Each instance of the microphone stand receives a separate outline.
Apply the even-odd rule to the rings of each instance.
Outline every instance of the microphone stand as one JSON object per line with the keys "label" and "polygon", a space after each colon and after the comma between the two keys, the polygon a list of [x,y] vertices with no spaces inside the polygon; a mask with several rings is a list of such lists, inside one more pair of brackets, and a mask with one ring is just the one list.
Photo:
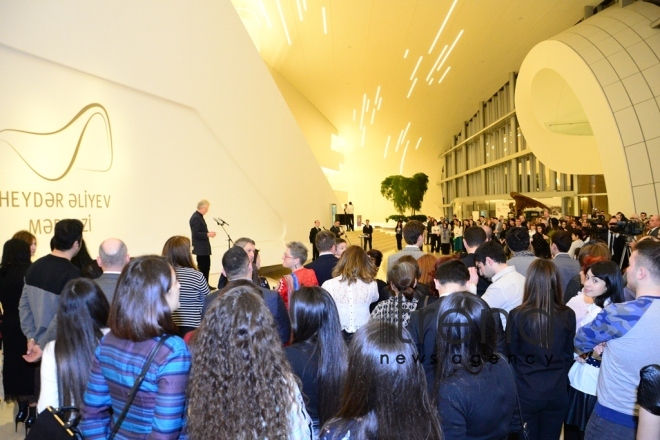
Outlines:
{"label": "microphone stand", "polygon": [[[351,243],[347,233],[346,231],[343,231],[344,235],[349,245],[352,245],[352,243]],[[340,231],[342,226],[340,224]]]}
{"label": "microphone stand", "polygon": [[221,222],[223,223],[218,223],[218,224],[222,229],[227,237],[228,247],[229,250],[233,245],[233,241],[230,236],[226,229],[224,228],[225,222]]}

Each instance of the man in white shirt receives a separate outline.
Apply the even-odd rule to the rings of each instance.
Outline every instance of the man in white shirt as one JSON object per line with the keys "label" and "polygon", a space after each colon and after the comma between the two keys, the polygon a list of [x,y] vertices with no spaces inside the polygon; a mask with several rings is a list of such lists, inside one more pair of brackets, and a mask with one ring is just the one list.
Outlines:
{"label": "man in white shirt", "polygon": [[349,203],[346,207],[345,211],[347,216],[347,230],[352,231],[354,231],[354,207],[350,201]]}
{"label": "man in white shirt", "polygon": [[494,241],[490,241],[484,243],[478,247],[474,254],[475,261],[478,269],[481,275],[489,279],[493,282],[487,289],[482,298],[492,309],[499,309],[502,316],[502,321],[505,328],[508,314],[512,309],[522,304],[524,292],[525,277],[516,271],[516,267],[507,265],[506,256],[503,247],[498,243]]}

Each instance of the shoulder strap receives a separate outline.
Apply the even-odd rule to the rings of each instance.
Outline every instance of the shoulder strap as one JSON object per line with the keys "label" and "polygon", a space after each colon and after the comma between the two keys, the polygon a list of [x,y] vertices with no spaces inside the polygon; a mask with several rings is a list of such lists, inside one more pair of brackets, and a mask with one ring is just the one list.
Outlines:
{"label": "shoulder strap", "polygon": [[150,366],[156,354],[167,339],[173,335],[164,335],[158,342],[151,351],[142,369],[140,374],[136,379],[127,399],[126,403],[115,425],[108,438],[108,440],[112,440],[115,436],[120,428],[130,408],[140,386],[143,381]]}

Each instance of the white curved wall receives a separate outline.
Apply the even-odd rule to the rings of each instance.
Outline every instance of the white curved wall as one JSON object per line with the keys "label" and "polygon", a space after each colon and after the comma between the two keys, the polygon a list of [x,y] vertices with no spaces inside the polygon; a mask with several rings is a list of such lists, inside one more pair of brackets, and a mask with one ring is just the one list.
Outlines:
{"label": "white curved wall", "polygon": [[[229,222],[232,237],[250,236],[256,240],[265,265],[280,263],[285,240],[305,240],[314,218],[328,218],[329,204],[338,201],[279,91],[229,0],[185,2],[147,0],[100,2],[66,0],[57,2],[4,2],[0,8],[0,128],[45,133],[63,128],[83,107],[96,102],[106,110],[112,138],[113,162],[108,168],[108,138],[101,118],[95,115],[83,137],[80,125],[73,124],[58,137],[6,131],[0,133],[0,242],[9,238],[15,231],[40,225],[38,255],[47,254],[52,220],[71,217],[88,219],[92,227],[84,234],[93,257],[101,240],[114,235],[125,240],[132,255],[160,252],[166,239],[173,234],[189,235],[188,220],[200,198],[212,201],[207,223],[220,233],[213,241],[212,271],[218,272],[226,241],[210,217],[218,216]],[[59,180],[50,181],[36,175],[29,166],[61,170],[61,157],[70,157],[78,139],[82,140],[70,171]],[[56,198],[53,206],[31,202],[33,195]],[[42,153],[30,154],[35,144],[41,145]],[[78,194],[89,203],[70,202]],[[84,197],[99,194],[99,202]],[[44,151],[59,152],[49,158]]]}
{"label": "white curved wall", "polygon": [[[611,211],[658,213],[660,207],[660,30],[648,25],[660,17],[660,8],[650,3],[635,2],[625,8],[611,7],[533,48],[521,66],[516,89],[516,107],[520,126],[534,154],[547,166],[560,172],[578,174],[604,174]],[[557,128],[571,126],[578,128],[569,134]]]}

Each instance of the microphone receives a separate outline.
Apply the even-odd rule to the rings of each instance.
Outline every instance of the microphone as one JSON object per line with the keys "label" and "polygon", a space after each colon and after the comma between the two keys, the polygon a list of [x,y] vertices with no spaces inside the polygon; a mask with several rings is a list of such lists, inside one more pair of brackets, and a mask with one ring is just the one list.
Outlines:
{"label": "microphone", "polygon": [[216,222],[218,220],[224,225],[228,225],[229,227],[229,224],[222,219],[221,218],[217,218]]}
{"label": "microphone", "polygon": [[324,230],[328,231],[327,230],[324,226],[322,227],[323,229]]}
{"label": "microphone", "polygon": [[218,224],[216,225],[220,225],[221,224],[219,220],[218,219],[218,218],[213,217],[213,220]]}

